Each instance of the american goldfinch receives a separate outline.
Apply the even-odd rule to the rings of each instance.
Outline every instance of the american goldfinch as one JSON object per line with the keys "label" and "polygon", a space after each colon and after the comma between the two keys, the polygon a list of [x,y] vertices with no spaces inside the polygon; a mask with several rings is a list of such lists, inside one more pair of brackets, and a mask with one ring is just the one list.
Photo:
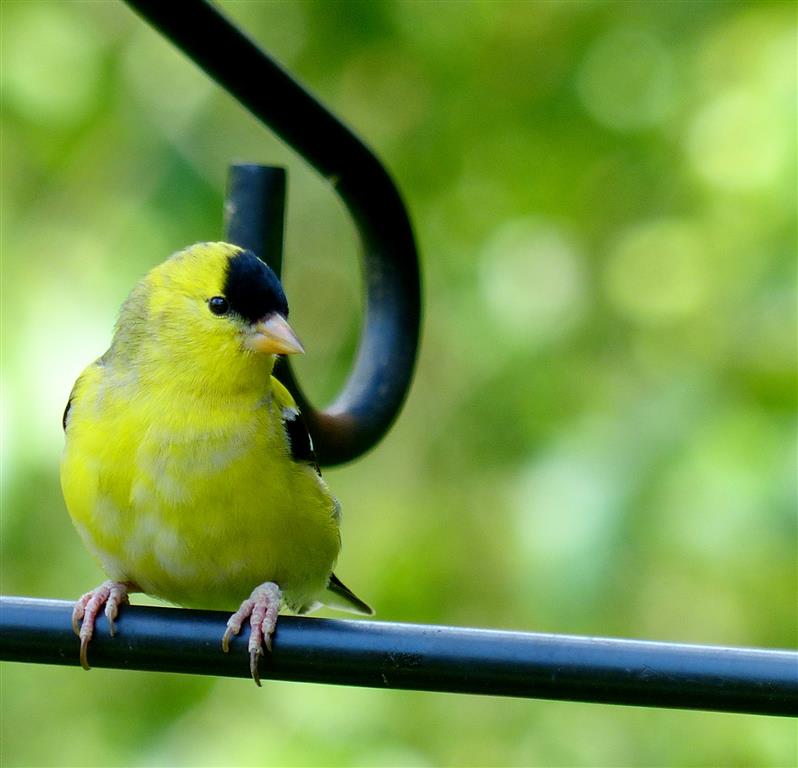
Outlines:
{"label": "american goldfinch", "polygon": [[246,621],[250,623],[249,655],[252,676],[259,685],[258,659],[270,642],[281,606],[303,614],[323,603],[366,615],[373,612],[332,573],[340,548],[340,506],[319,473],[309,435],[292,396],[272,374],[277,355],[303,353],[303,347],[287,322],[288,304],[277,275],[253,253],[222,242],[192,245],[148,272],[123,304],[109,350],[79,375],[64,414],[65,446],[61,467],[62,491],[75,528],[111,579],[81,597],[73,612],[73,626],[80,639],[81,664],[88,669],[87,650],[97,616],[103,607],[113,636],[115,617],[131,592],[140,591],[180,605],[237,610],[230,618],[221,643],[224,650]]}

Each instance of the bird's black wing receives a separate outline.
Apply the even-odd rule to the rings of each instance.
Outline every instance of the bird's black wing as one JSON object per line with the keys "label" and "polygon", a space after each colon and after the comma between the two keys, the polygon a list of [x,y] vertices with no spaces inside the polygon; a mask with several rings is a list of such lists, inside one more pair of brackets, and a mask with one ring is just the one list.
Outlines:
{"label": "bird's black wing", "polygon": [[73,392],[70,396],[66,405],[62,418],[62,426],[64,431],[66,431],[68,416],[71,408],[74,395],[74,389]]}
{"label": "bird's black wing", "polygon": [[287,440],[290,453],[292,460],[298,463],[310,464],[321,477],[320,468],[314,451],[312,439],[302,416],[298,409],[290,407],[285,407],[282,413],[282,421]]}

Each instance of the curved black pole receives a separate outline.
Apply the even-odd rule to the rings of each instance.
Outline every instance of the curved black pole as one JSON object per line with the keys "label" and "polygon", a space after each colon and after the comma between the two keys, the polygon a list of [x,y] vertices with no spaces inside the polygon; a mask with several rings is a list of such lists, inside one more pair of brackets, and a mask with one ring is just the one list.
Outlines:
{"label": "curved black pole", "polygon": [[338,464],[355,458],[373,446],[386,432],[404,402],[414,368],[420,328],[420,277],[415,242],[407,212],[393,181],[375,155],[344,125],[215,8],[203,0],[186,0],[177,4],[158,0],[125,0],[135,10],[160,31],[331,182],[353,216],[362,241],[365,292],[365,318],[354,370],[334,403],[322,412],[312,407],[292,383],[313,437],[319,460],[324,464]]}
{"label": "curved black pole", "polygon": [[[314,619],[287,616],[279,618],[272,653],[264,656],[260,667],[263,678],[372,687],[436,691],[791,716],[798,716],[798,653],[788,651],[671,644],[641,641],[376,622]],[[232,642],[229,655],[222,652],[220,643],[229,613],[126,605],[121,611],[114,639],[109,636],[106,618],[100,616],[88,655],[92,666],[249,678],[248,629]],[[6,597],[0,599],[0,656],[2,660],[79,666],[79,642],[71,630],[72,602]]]}

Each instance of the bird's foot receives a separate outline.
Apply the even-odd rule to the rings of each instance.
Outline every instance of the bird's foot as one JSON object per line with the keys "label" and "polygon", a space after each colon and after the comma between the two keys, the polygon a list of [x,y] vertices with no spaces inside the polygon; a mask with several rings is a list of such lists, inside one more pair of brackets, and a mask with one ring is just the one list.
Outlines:
{"label": "bird's foot", "polygon": [[261,685],[258,666],[259,659],[263,654],[263,645],[271,652],[272,644],[271,639],[275,629],[282,598],[281,591],[277,584],[269,581],[255,588],[250,596],[230,618],[222,640],[222,647],[225,653],[229,651],[229,640],[240,632],[243,623],[249,618],[251,629],[248,647],[250,658],[250,669],[254,682],[259,686]]}
{"label": "bird's foot", "polygon": [[115,635],[115,622],[120,606],[129,602],[128,594],[129,584],[109,580],[83,595],[75,604],[72,615],[72,629],[80,639],[80,659],[81,665],[85,670],[89,670],[87,655],[88,644],[93,636],[96,618],[104,605],[104,612],[108,621],[111,636]]}

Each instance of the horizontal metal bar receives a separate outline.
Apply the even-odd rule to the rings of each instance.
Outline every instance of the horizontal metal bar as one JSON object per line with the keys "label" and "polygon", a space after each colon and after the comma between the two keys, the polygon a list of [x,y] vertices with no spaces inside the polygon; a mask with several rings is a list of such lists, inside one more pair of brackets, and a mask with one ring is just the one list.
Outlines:
{"label": "horizontal metal bar", "polygon": [[[376,622],[284,617],[280,617],[272,651],[261,660],[262,678],[385,688],[409,689],[747,713],[798,716],[798,653],[790,651],[670,644],[641,641]],[[105,618],[99,618],[88,656],[92,666],[239,677],[249,677],[246,631],[232,643],[229,655],[222,652],[220,643],[228,613],[155,607],[125,606],[117,622],[117,636],[110,638]],[[0,660],[78,666],[79,644],[70,627],[72,604],[68,602],[2,596],[0,600]]]}

